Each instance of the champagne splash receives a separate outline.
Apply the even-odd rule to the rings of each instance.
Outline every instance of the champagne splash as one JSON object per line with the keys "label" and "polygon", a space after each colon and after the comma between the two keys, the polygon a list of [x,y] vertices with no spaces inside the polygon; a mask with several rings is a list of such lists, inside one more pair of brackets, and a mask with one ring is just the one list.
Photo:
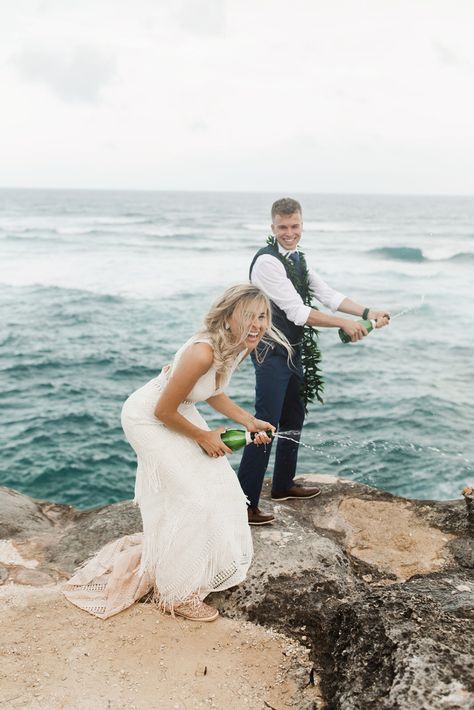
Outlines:
{"label": "champagne splash", "polygon": [[390,318],[390,322],[397,318],[415,310],[421,308],[424,303],[425,299],[425,295],[423,294],[420,299],[420,303],[407,308],[397,313]]}
{"label": "champagne splash", "polygon": [[[417,454],[421,455],[427,450],[435,453],[443,458],[455,455],[467,466],[472,466],[474,461],[460,453],[454,454],[433,446],[424,446],[408,441],[400,441],[395,444],[386,440],[374,441],[365,439],[357,441],[347,436],[342,437],[334,432],[328,432],[325,436],[326,441],[320,443],[313,446],[305,443],[296,438],[300,436],[302,432],[298,430],[286,430],[273,433],[274,438],[288,440],[316,452],[320,456],[335,464],[342,465],[341,454],[337,456],[327,451],[328,446],[340,449],[347,449],[363,451],[372,456],[378,457],[393,452],[394,446],[400,453]],[[327,436],[331,436],[332,442],[327,442]],[[315,437],[322,437],[313,431]]]}
{"label": "champagne splash", "polygon": [[298,435],[302,432],[298,431],[286,431],[284,432],[277,432],[273,434],[273,438],[288,440],[316,452],[321,451],[312,446],[292,437],[288,436],[288,434]]}

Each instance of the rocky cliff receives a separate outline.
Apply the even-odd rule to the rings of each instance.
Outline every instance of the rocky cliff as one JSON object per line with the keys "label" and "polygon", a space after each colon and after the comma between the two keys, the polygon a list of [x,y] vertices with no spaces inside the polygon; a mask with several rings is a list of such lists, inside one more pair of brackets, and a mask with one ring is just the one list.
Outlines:
{"label": "rocky cliff", "polygon": [[[278,520],[273,525],[253,529],[256,556],[246,583],[213,597],[212,601],[226,616],[254,621],[282,632],[308,647],[314,665],[305,682],[319,685],[327,710],[443,710],[474,707],[474,641],[472,632],[474,616],[474,521],[463,500],[448,502],[406,500],[356,483],[323,476],[307,476],[305,480],[318,481],[322,488],[322,496],[305,502],[289,501],[273,506]],[[67,506],[34,500],[4,487],[0,493],[0,584],[51,585],[69,576],[75,567],[112,538],[141,530],[139,511],[129,501],[83,512]],[[301,708],[317,708],[315,701],[302,700]]]}

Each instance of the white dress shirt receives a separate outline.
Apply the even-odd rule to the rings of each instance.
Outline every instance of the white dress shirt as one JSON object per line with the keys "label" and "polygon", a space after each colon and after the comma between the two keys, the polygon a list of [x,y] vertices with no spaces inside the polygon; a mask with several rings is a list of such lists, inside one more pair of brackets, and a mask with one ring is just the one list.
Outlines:
{"label": "white dress shirt", "polygon": [[[283,310],[289,320],[299,326],[303,325],[307,322],[311,308],[304,304],[301,297],[287,276],[284,266],[278,259],[268,254],[263,254],[258,257],[252,269],[251,278],[252,283],[263,291],[279,308]],[[312,270],[308,268],[309,283],[316,299],[332,311],[336,312],[346,295],[333,289]],[[289,256],[293,251],[286,251],[278,243],[278,251],[284,256]]]}

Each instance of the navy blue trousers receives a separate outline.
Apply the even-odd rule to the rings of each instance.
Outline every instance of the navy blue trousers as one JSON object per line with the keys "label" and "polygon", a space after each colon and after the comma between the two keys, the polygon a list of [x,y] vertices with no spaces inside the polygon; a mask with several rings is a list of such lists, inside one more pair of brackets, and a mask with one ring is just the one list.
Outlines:
{"label": "navy blue trousers", "polygon": [[[281,431],[296,431],[298,434],[291,434],[292,438],[299,440],[299,432],[303,425],[305,414],[304,406],[300,393],[303,375],[299,351],[295,353],[292,364],[288,365],[286,349],[277,345],[268,351],[263,361],[259,365],[253,353],[252,358],[256,374],[256,393],[255,416],[272,424]],[[253,507],[258,506],[261,490],[271,451],[271,445],[250,445],[245,447],[238,473],[238,477],[243,490]],[[299,446],[293,442],[282,439],[277,439],[274,471],[273,475],[272,490],[276,492],[283,492],[292,486],[296,471],[297,459]]]}

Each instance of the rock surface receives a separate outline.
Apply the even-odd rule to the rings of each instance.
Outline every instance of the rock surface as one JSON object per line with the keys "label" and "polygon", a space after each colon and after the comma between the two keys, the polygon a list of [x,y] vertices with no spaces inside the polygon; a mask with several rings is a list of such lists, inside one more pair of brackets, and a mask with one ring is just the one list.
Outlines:
{"label": "rock surface", "polygon": [[[463,501],[443,502],[407,500],[355,483],[322,476],[307,476],[305,480],[320,483],[323,495],[306,502],[286,501],[273,506],[278,520],[274,524],[253,529],[255,556],[248,579],[241,586],[213,596],[213,601],[227,617],[255,621],[294,638],[309,648],[315,671],[307,674],[307,664],[302,663],[308,684],[319,682],[327,710],[454,710],[474,707],[474,642],[472,632],[474,617],[474,521],[469,517]],[[49,585],[68,577],[76,566],[111,539],[141,530],[139,512],[129,501],[87,511],[36,501],[7,488],[0,492],[0,584]],[[301,698],[300,710],[320,708],[319,702]]]}

